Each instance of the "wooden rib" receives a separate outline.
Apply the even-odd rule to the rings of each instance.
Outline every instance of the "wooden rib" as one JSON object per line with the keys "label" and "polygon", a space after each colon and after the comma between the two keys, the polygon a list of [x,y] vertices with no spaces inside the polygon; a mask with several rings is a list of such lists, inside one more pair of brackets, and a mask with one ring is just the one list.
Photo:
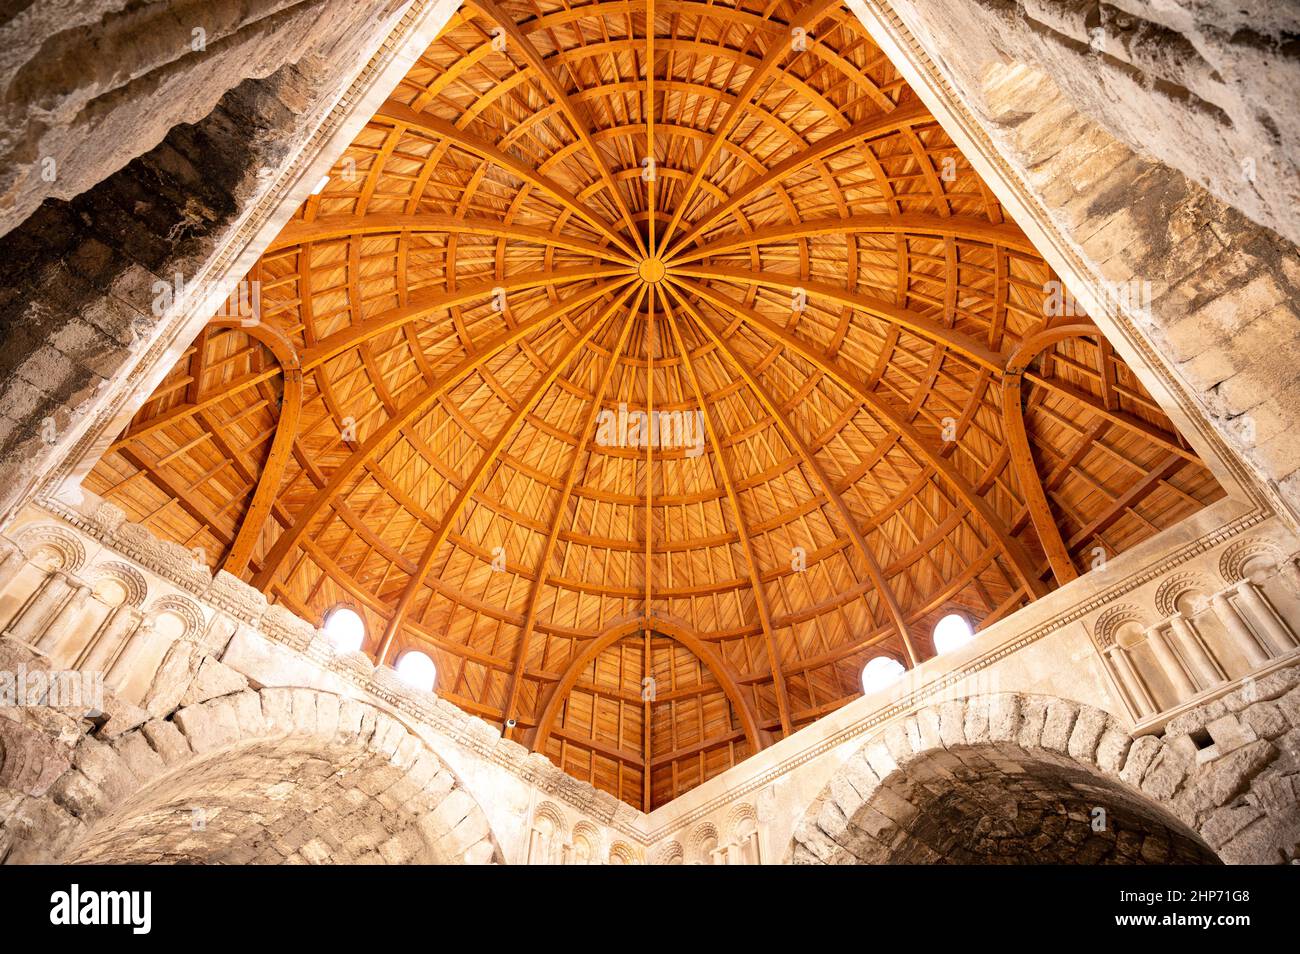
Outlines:
{"label": "wooden rib", "polygon": [[714,408],[704,397],[694,365],[666,295],[664,309],[675,344],[680,355],[690,384],[702,410],[710,441],[722,475],[724,488],[732,509],[755,600],[766,645],[777,699],[782,734],[789,735],[793,730],[790,714],[791,708],[784,676],[781,656],[772,625],[772,616],[767,594],[761,579],[753,546],[735,487],[735,481],[714,417]]}
{"label": "wooden rib", "polygon": [[[516,430],[576,354],[621,306],[632,291],[628,290],[602,311],[584,330],[567,345],[560,356],[552,361],[549,369],[516,410],[466,478],[433,537],[426,547],[387,624],[377,663],[383,665],[393,641],[418,590],[422,586],[437,553],[445,542],[452,527],[500,452],[513,438]],[[644,294],[644,289],[637,289],[633,311],[637,308]]]}
{"label": "wooden rib", "polygon": [[[756,752],[762,748],[762,738],[752,711],[729,667],[705,642],[688,630],[663,619],[652,619],[651,629],[680,643],[704,663],[716,680],[736,712],[751,748]],[[531,748],[536,752],[543,751],[552,731],[560,706],[587,665],[609,646],[626,636],[644,630],[646,622],[638,618],[611,627],[590,641],[568,666],[548,696]]]}
{"label": "wooden rib", "polygon": [[1071,537],[1068,546],[1073,553],[1089,540],[1109,528],[1123,513],[1145,498],[1164,481],[1188,463],[1184,458],[1176,454],[1169,454],[1142,479],[1134,483],[1101,514]]}
{"label": "wooden rib", "polygon": [[498,287],[508,292],[602,278],[612,278],[630,281],[635,273],[626,268],[606,266],[585,266],[524,273],[511,277],[485,281],[459,287],[452,291],[440,291],[414,296],[408,304],[357,322],[317,342],[302,355],[303,371],[312,370],[348,350],[377,336],[401,327],[407,323],[461,304],[489,299]]}
{"label": "wooden rib", "polygon": [[491,0],[472,0],[473,4],[494,20],[505,32],[569,120],[573,131],[584,144],[591,156],[615,206],[623,218],[635,245],[643,258],[647,254],[647,250],[635,225],[635,221],[622,193],[615,182],[603,155],[594,141],[591,130],[596,128],[583,106],[571,100],[551,71],[549,63],[540,54],[509,13]]}
{"label": "wooden rib", "polygon": [[1031,519],[1058,583],[1063,585],[1077,578],[1078,572],[1071,559],[1048,501],[1033,458],[1022,407],[1021,374],[1010,374],[1003,378],[1001,394],[1004,433],[1008,441],[1011,460],[1017,474]]}
{"label": "wooden rib", "polygon": [[[547,578],[551,560],[561,529],[568,501],[579,476],[579,466],[590,454],[588,448],[609,382],[624,350],[633,325],[633,321],[627,320],[599,381],[581,430],[579,443],[574,452],[559,499],[535,573],[524,614],[525,620],[512,665],[504,715],[506,721],[516,716],[528,644],[534,631],[539,597]],[[511,737],[511,729],[507,726],[505,733],[507,738]]]}
{"label": "wooden rib", "polygon": [[907,106],[901,106],[884,116],[871,119],[823,137],[796,154],[779,163],[766,172],[747,181],[724,203],[712,208],[668,250],[668,257],[674,257],[708,230],[715,222],[743,206],[745,202],[769,188],[774,188],[794,173],[839,151],[855,146],[861,142],[909,128],[913,125],[932,123],[933,118],[922,104],[915,103]]}
{"label": "wooden rib", "polygon": [[274,505],[297,436],[303,401],[303,376],[296,350],[285,334],[277,327],[264,321],[250,327],[234,322],[214,321],[209,327],[236,327],[265,344],[275,357],[283,373],[284,389],[274,437],[251,500],[235,538],[220,567],[233,575],[242,575],[247,566],[264,524]]}
{"label": "wooden rib", "polygon": [[899,410],[859,382],[857,377],[841,369],[836,361],[747,306],[695,283],[674,279],[675,284],[750,324],[797,353],[831,378],[882,417],[940,474],[971,510],[979,515],[1011,563],[1023,585],[1037,597],[1046,592],[1026,551],[1009,533],[1002,520],[982,496],[977,493],[950,461],[931,445]]}
{"label": "wooden rib", "polygon": [[803,439],[794,428],[785,413],[758,379],[757,374],[733,349],[724,336],[715,331],[684,295],[678,295],[674,287],[672,292],[686,311],[739,372],[785,438],[804,460],[839,516],[847,532],[866,563],[868,574],[897,630],[912,667],[919,663],[905,616],[874,555],[863,537],[857,521]]}
{"label": "wooden rib", "polygon": [[[732,105],[724,116],[704,152],[697,161],[691,178],[676,205],[676,209],[663,234],[662,243],[671,249],[670,240],[686,212],[689,204],[723,142],[730,134],[744,109],[773,70],[792,52],[784,41],[774,41],[772,47],[758,66],[754,68]],[[801,27],[807,29],[817,22],[839,0],[814,0],[801,9],[789,24],[790,30]]]}
{"label": "wooden rib", "polygon": [[441,377],[439,383],[430,387],[372,433],[352,455],[332,473],[329,479],[298,516],[293,525],[277,539],[262,568],[252,582],[255,587],[264,591],[274,579],[283,561],[315,517],[337,493],[358,467],[366,463],[390,437],[416,419],[470,373],[503,349],[523,339],[532,331],[629,283],[630,279],[595,287],[538,314],[488,342],[479,350],[469,355]]}
{"label": "wooden rib", "polygon": [[216,406],[233,396],[280,375],[280,368],[276,368],[244,375],[223,386],[221,390],[196,403],[179,405],[127,430],[109,446],[108,452],[117,451],[149,435],[162,428]]}
{"label": "wooden rib", "polygon": [[404,232],[418,233],[425,232],[460,234],[505,238],[519,242],[562,248],[621,263],[635,265],[637,260],[626,254],[595,243],[539,228],[489,219],[469,219],[451,215],[427,213],[412,214],[385,212],[321,217],[310,221],[292,220],[269,246],[268,252],[303,244],[355,237],[365,237]]}
{"label": "wooden rib", "polygon": [[873,214],[852,216],[845,218],[808,220],[793,224],[778,224],[728,236],[678,253],[669,259],[670,264],[677,265],[746,248],[793,242],[801,239],[848,234],[888,234],[897,233],[966,239],[1029,252],[1033,251],[1031,244],[1017,227],[1005,224],[991,224],[985,219],[963,216],[944,217],[918,213],[901,215]]}
{"label": "wooden rib", "polygon": [[602,217],[594,213],[569,192],[553,180],[493,145],[466,132],[453,124],[424,113],[419,113],[399,102],[391,100],[380,107],[375,119],[419,129],[453,143],[510,172],[533,187],[549,195],[565,209],[575,216],[581,218],[629,255],[637,256],[637,251]]}
{"label": "wooden rib", "polygon": [[1201,464],[1199,457],[1181,443],[1176,435],[1125,411],[1107,408],[1104,403],[1091,394],[1065,382],[1026,371],[1023,377],[1031,382],[1067,397],[1105,419],[1149,440],[1164,450],[1179,456],[1190,463]]}
{"label": "wooden rib", "polygon": [[822,298],[857,309],[898,326],[995,372],[1002,373],[1007,358],[970,336],[955,330],[943,323],[882,299],[847,290],[837,286],[765,270],[760,271],[718,266],[675,266],[669,269],[670,278],[692,277],[725,281],[784,290],[805,289],[810,299]]}

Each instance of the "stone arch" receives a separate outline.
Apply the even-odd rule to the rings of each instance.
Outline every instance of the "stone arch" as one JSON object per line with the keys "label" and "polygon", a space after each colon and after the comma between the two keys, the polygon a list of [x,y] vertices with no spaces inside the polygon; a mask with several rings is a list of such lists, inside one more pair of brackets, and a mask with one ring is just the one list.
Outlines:
{"label": "stone arch", "polygon": [[0,842],[0,856],[11,862],[253,861],[490,863],[503,858],[483,811],[447,765],[417,736],[393,716],[361,701],[311,689],[273,688],[238,692],[176,710],[169,718],[152,720],[113,739],[84,736],[72,748],[60,778],[27,790],[28,800],[14,816],[39,822],[25,824],[29,838]]}
{"label": "stone arch", "polygon": [[1141,610],[1133,604],[1118,604],[1110,607],[1100,614],[1093,624],[1093,635],[1097,646],[1103,650],[1115,644],[1120,629],[1131,622],[1144,626],[1144,617]]}
{"label": "stone arch", "polygon": [[74,534],[58,526],[45,524],[39,524],[23,529],[17,536],[15,541],[30,560],[42,549],[48,550],[57,556],[59,565],[55,568],[71,574],[79,571],[86,561],[86,553],[84,545]]}
{"label": "stone arch", "polygon": [[151,605],[148,612],[151,617],[166,613],[176,617],[182,621],[183,629],[179,637],[190,640],[198,640],[206,630],[206,620],[202,608],[195,602],[182,596],[171,594],[156,599]]}
{"label": "stone arch", "polygon": [[727,836],[734,841],[738,840],[747,835],[757,827],[757,814],[753,805],[748,803],[742,803],[733,807],[728,814],[726,825]]}
{"label": "stone arch", "polygon": [[1158,613],[1163,617],[1170,617],[1181,611],[1186,615],[1193,615],[1184,611],[1180,604],[1188,595],[1195,594],[1207,600],[1216,589],[1200,572],[1177,573],[1164,580],[1156,591],[1154,599]]}
{"label": "stone arch", "polygon": [[125,594],[125,605],[139,608],[143,606],[148,594],[148,587],[144,577],[137,569],[122,561],[110,561],[97,564],[91,571],[90,584],[95,587],[102,582],[109,581],[120,585]]}
{"label": "stone arch", "polygon": [[633,865],[637,863],[635,851],[626,842],[616,841],[610,847],[608,860],[610,864],[619,865]]}
{"label": "stone arch", "polygon": [[710,822],[704,822],[696,826],[689,837],[687,845],[687,862],[693,864],[712,864],[711,851],[716,848],[719,840],[719,834],[715,825]]}
{"label": "stone arch", "polygon": [[655,857],[654,864],[659,865],[682,865],[684,862],[684,851],[682,845],[676,841],[672,841],[660,848]]}
{"label": "stone arch", "polygon": [[[1257,755],[1277,756],[1270,742],[1257,749],[1253,773],[1244,772],[1242,758],[1202,759],[1189,733],[1203,728],[1202,714],[1192,712],[1163,736],[1133,736],[1104,710],[1054,697],[1001,693],[955,700],[922,709],[880,730],[846,760],[798,821],[787,858],[795,863],[975,862],[989,860],[1160,863],[1186,861],[1218,862],[1217,848],[1227,860],[1259,863],[1282,861],[1300,828],[1300,814],[1294,797],[1279,799],[1278,813],[1252,842],[1238,847],[1231,839],[1263,812],[1232,822],[1234,813],[1251,812],[1267,788],[1254,780],[1272,782]],[[1284,696],[1295,683],[1289,674],[1255,695],[1260,700]],[[1108,828],[1099,833],[1092,829],[1093,807],[1105,808]]]}
{"label": "stone arch", "polygon": [[603,855],[603,840],[599,830],[593,823],[581,820],[574,824],[572,839],[572,859],[574,864],[596,864]]}
{"label": "stone arch", "polygon": [[1268,541],[1256,539],[1249,539],[1236,542],[1224,550],[1219,560],[1218,569],[1225,584],[1235,584],[1249,577],[1252,566],[1264,562],[1275,568],[1281,566],[1285,561],[1285,557],[1280,549]]}
{"label": "stone arch", "polygon": [[537,804],[533,812],[532,828],[534,841],[530,842],[528,864],[560,864],[562,860],[563,846],[568,842],[568,827],[564,819],[564,812],[558,805],[549,801],[542,801]]}

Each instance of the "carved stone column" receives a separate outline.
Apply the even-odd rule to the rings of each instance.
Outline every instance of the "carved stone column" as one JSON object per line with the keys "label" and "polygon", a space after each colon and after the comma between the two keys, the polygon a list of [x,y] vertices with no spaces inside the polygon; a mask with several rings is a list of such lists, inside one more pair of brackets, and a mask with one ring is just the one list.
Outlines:
{"label": "carved stone column", "polygon": [[1260,665],[1268,660],[1268,654],[1260,644],[1228,597],[1226,591],[1214,595],[1211,602],[1214,610],[1232,640],[1246,655],[1252,667]]}
{"label": "carved stone column", "polygon": [[1243,579],[1237,584],[1236,588],[1244,607],[1250,615],[1252,620],[1264,633],[1273,651],[1272,655],[1281,655],[1297,645],[1291,633],[1281,624],[1269,603],[1256,585],[1249,580]]}
{"label": "carved stone column", "polygon": [[74,663],[74,668],[90,671],[102,671],[112,664],[118,652],[130,635],[143,619],[142,615],[133,605],[121,604],[113,609]]}
{"label": "carved stone column", "polygon": [[17,545],[7,540],[0,540],[0,553],[4,553],[0,560],[0,595],[5,591],[26,563],[26,556]]}
{"label": "carved stone column", "polygon": [[106,674],[106,681],[111,683],[111,688],[119,688],[129,674],[135,659],[154,631],[155,621],[151,616],[146,615],[126,638],[121,651],[111,665]]}
{"label": "carved stone column", "polygon": [[67,595],[70,588],[68,574],[61,570],[54,570],[49,573],[33,595],[10,623],[8,635],[34,646],[34,640],[40,633],[43,622]]}
{"label": "carved stone column", "polygon": [[1170,646],[1162,630],[1162,623],[1146,629],[1146,637],[1161,668],[1174,687],[1180,701],[1185,698],[1195,694],[1196,688]]}
{"label": "carved stone column", "polygon": [[1125,649],[1116,644],[1112,644],[1103,651],[1111,663],[1111,670],[1115,675],[1121,689],[1128,697],[1129,702],[1139,718],[1155,713],[1157,709],[1155,702],[1134,667]]}
{"label": "carved stone column", "polygon": [[47,654],[57,647],[75,620],[80,616],[91,593],[91,587],[83,581],[70,578],[69,583],[72,593],[71,597],[63,604],[40,636],[36,644],[37,648]]}
{"label": "carved stone column", "polygon": [[547,864],[550,860],[545,857],[546,852],[545,835],[540,829],[534,827],[530,832],[528,851],[528,863],[533,864]]}
{"label": "carved stone column", "polygon": [[1201,688],[1207,688],[1224,680],[1226,676],[1220,672],[1216,664],[1207,652],[1189,620],[1181,613],[1176,613],[1168,620],[1186,659],[1188,659]]}

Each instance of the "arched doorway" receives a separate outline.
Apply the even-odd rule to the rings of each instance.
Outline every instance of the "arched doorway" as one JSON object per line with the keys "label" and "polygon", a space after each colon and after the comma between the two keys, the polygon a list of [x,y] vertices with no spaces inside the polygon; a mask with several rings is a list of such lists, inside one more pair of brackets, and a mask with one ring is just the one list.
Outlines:
{"label": "arched doorway", "polygon": [[972,698],[925,709],[880,731],[840,767],[797,825],[790,859],[795,863],[904,864],[1219,864],[1220,859],[1202,837],[1156,799],[1132,787],[1119,770],[1133,740],[1102,712],[1061,700],[1004,695]]}
{"label": "arched doorway", "polygon": [[419,790],[390,760],[358,744],[323,743],[318,740],[292,737],[245,743],[204,755],[144,788],[98,824],[70,852],[71,863],[312,864],[388,863],[443,864],[458,862],[436,838],[437,828],[424,820],[439,807],[436,793]]}

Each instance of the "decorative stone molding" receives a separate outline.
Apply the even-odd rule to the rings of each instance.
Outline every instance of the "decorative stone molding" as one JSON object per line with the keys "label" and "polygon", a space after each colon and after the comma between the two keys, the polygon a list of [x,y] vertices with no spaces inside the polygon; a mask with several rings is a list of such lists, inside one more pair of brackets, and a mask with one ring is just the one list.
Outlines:
{"label": "decorative stone molding", "polygon": [[1162,582],[1156,592],[1154,598],[1156,609],[1161,617],[1169,617],[1178,612],[1177,601],[1188,592],[1200,592],[1208,598],[1217,588],[1202,574],[1194,572],[1174,574]]}
{"label": "decorative stone molding", "polygon": [[1219,560],[1218,566],[1220,574],[1226,584],[1236,584],[1245,578],[1245,567],[1252,559],[1263,556],[1267,558],[1276,566],[1282,564],[1285,558],[1281,550],[1276,546],[1268,541],[1256,539],[1246,539],[1234,543],[1225,549]]}
{"label": "decorative stone molding", "polygon": [[16,544],[29,558],[40,549],[47,549],[53,551],[59,559],[58,569],[68,573],[77,573],[86,562],[86,551],[84,545],[76,536],[65,529],[54,525],[38,525],[25,528],[17,534]]}
{"label": "decorative stone molding", "polygon": [[149,608],[148,614],[155,617],[164,613],[178,617],[185,626],[179,638],[197,642],[206,631],[206,618],[201,608],[191,600],[175,595],[159,597]]}
{"label": "decorative stone molding", "polygon": [[143,606],[147,596],[148,587],[142,574],[132,566],[120,561],[111,561],[97,564],[91,571],[90,578],[92,585],[105,580],[110,580],[121,585],[126,593],[125,605],[137,607]]}
{"label": "decorative stone molding", "polygon": [[674,840],[660,847],[653,857],[652,865],[679,865],[684,863],[685,859],[684,850],[681,844]]}
{"label": "decorative stone molding", "polygon": [[632,847],[625,842],[619,841],[615,841],[611,846],[609,853],[609,860],[611,864],[617,864],[632,865],[637,863],[637,856]]}
{"label": "decorative stone molding", "polygon": [[757,823],[757,812],[753,805],[746,803],[740,803],[733,807],[728,813],[725,826],[725,831],[728,838],[733,841],[738,841],[744,834],[741,829],[746,821],[752,822],[756,827]]}
{"label": "decorative stone molding", "polygon": [[717,845],[719,837],[717,827],[711,822],[705,822],[696,826],[691,833],[687,841],[687,861],[694,864],[711,864],[711,859],[708,854],[707,843],[711,840]]}
{"label": "decorative stone molding", "polygon": [[1116,632],[1125,624],[1133,622],[1143,625],[1143,614],[1140,608],[1132,603],[1113,606],[1101,614],[1093,624],[1094,638],[1098,647],[1104,650],[1116,644]]}

